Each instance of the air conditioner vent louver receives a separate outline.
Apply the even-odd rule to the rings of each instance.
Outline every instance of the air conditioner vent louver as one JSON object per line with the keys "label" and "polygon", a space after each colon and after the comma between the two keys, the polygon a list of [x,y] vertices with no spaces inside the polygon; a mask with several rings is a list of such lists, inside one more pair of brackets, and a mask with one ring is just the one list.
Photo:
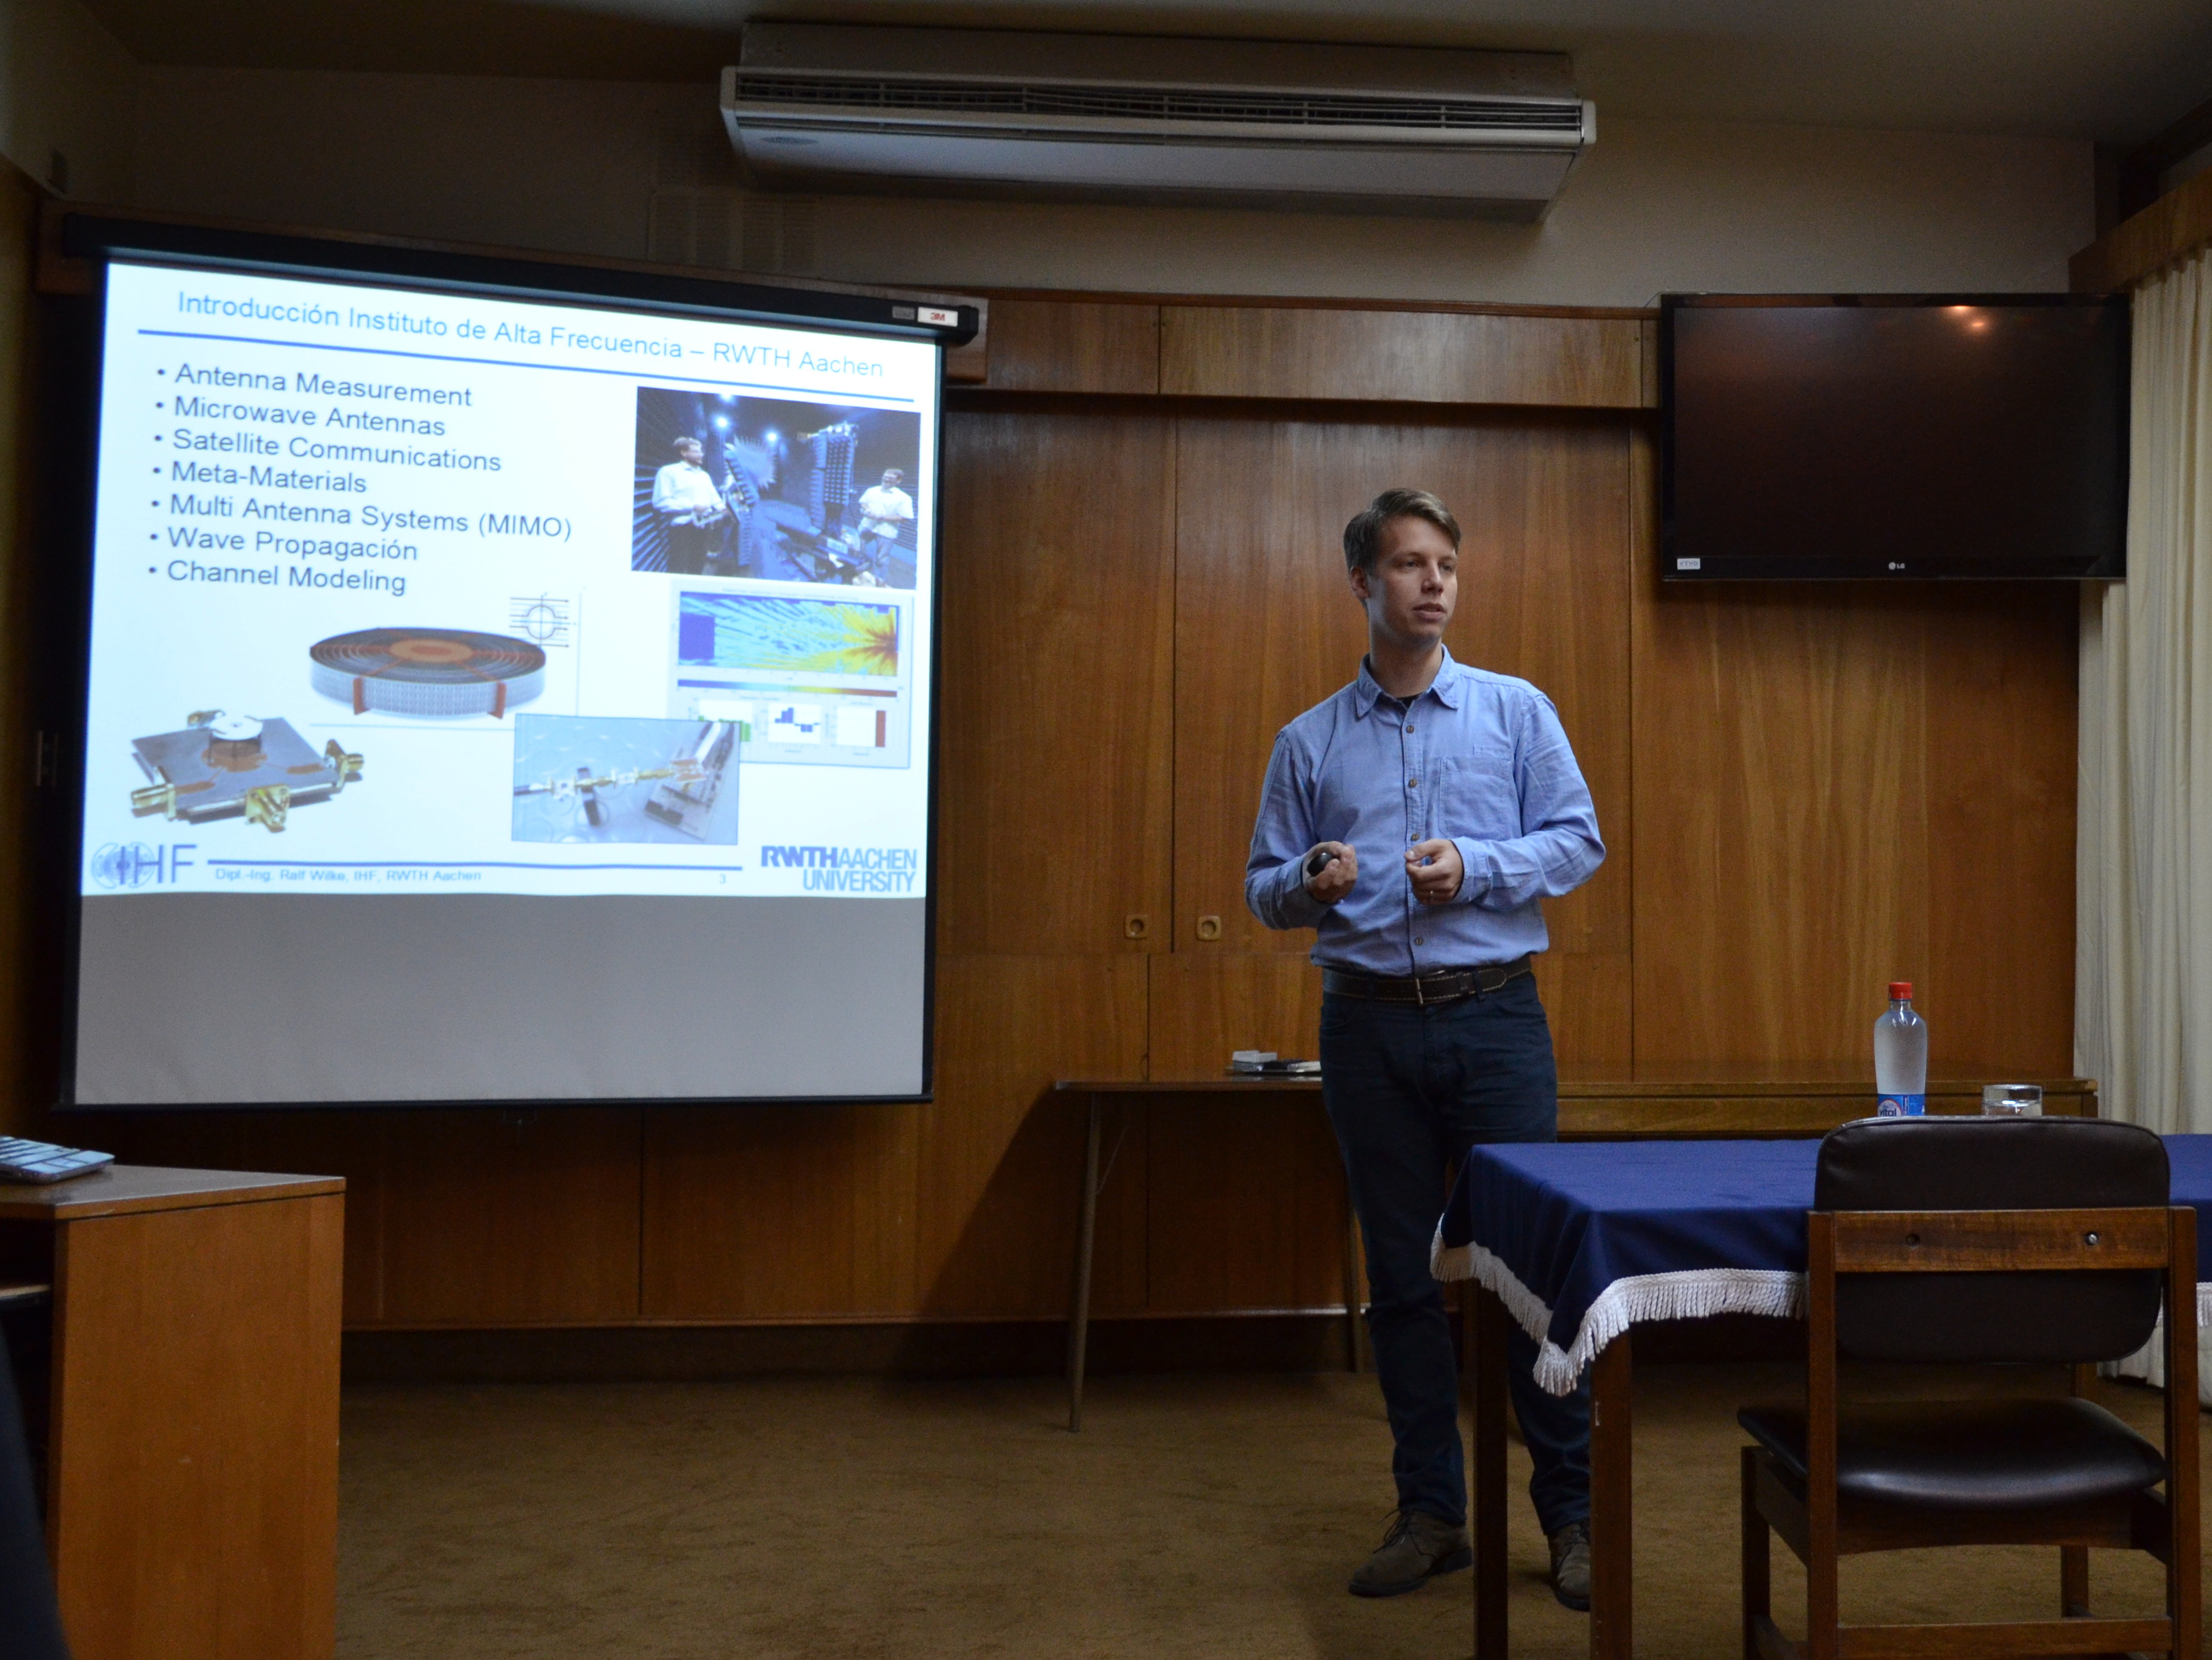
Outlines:
{"label": "air conditioner vent louver", "polygon": [[1595,106],[1575,94],[1570,60],[1560,54],[874,26],[754,22],[744,28],[742,63],[725,68],[720,105],[749,188],[1195,204],[1340,212],[1470,215],[1528,223],[1540,218],[1595,137]]}
{"label": "air conditioner vent louver", "polygon": [[783,75],[748,75],[739,71],[734,88],[738,100],[750,105],[881,111],[885,113],[1091,118],[1117,121],[1391,128],[1416,131],[1487,131],[1579,133],[1584,122],[1580,100],[1516,100],[1205,90],[1140,89]]}

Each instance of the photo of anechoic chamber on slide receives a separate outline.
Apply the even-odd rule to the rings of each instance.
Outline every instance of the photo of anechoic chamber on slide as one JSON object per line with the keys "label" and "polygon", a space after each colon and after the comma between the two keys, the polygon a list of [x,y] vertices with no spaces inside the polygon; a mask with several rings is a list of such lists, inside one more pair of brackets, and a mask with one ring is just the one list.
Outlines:
{"label": "photo of anechoic chamber on slide", "polygon": [[731,845],[738,842],[738,752],[747,734],[736,721],[522,715],[516,720],[512,837],[517,842],[597,843],[697,842]]}
{"label": "photo of anechoic chamber on slide", "polygon": [[637,393],[632,564],[635,570],[905,589],[915,587],[922,481],[919,475],[921,417],[910,412],[642,386]]}

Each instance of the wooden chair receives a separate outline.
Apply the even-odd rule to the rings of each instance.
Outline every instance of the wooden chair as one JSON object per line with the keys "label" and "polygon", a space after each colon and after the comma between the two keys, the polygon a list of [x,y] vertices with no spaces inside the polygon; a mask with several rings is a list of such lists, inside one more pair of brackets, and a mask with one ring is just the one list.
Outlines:
{"label": "wooden chair", "polygon": [[[1747,1660],[1913,1660],[2148,1652],[2198,1659],[2201,1632],[2194,1210],[2172,1206],[2164,1144],[2139,1127],[2081,1119],[1861,1120],[1826,1139],[1808,1227],[1808,1382],[1803,1407],[1746,1408],[1738,1418],[1757,1444],[1741,1453],[1743,1654]],[[1977,1624],[1840,1625],[1837,1560],[1844,1554],[1936,1546],[2027,1543],[2060,1547],[2059,1619]],[[2070,1398],[1838,1404],[1838,1360],[2059,1364],[2073,1367]],[[2164,1453],[2089,1399],[2096,1362],[2132,1353],[2150,1339],[2162,1301],[2166,1311]],[[2166,1564],[2165,1613],[2154,1618],[2098,1618],[2088,1613],[2088,1548],[2143,1549]],[[1808,1569],[1808,1642],[1792,1643],[1771,1619],[1769,1529],[1780,1533]]]}

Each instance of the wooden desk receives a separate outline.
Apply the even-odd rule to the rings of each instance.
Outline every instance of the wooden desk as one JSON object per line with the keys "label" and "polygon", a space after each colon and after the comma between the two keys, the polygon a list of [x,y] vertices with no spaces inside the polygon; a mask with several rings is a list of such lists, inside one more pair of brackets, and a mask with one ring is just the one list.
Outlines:
{"label": "wooden desk", "polygon": [[117,1166],[71,1182],[40,1187],[0,1184],[0,1282],[52,1286],[52,1362],[46,1408],[46,1531],[65,1629],[76,1660],[324,1659],[334,1648],[343,1181],[337,1178]]}
{"label": "wooden desk", "polygon": [[[1098,1171],[1103,1102],[1113,1096],[1168,1096],[1199,1093],[1248,1096],[1260,1102],[1297,1095],[1319,1097],[1319,1079],[1263,1079],[1220,1076],[1199,1080],[1059,1080],[1054,1089],[1087,1098],[1088,1113],[1077,1249],[1071,1307],[1067,1368],[1071,1432],[1080,1431],[1097,1211],[1101,1186]],[[1361,1370],[1366,1352],[1365,1335],[1359,1316],[1360,1261],[1357,1220],[1347,1201],[1345,1273],[1347,1353],[1352,1371]]]}

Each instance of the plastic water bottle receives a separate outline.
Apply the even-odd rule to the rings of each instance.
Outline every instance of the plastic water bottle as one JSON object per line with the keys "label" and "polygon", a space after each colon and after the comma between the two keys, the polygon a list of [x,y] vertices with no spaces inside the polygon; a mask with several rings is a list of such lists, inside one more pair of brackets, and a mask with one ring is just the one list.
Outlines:
{"label": "plastic water bottle", "polygon": [[1874,1045],[1879,1117],[1924,1116],[1929,1028],[1911,1006],[1913,991],[1911,982],[1899,982],[1889,984],[1890,1008],[1874,1025]]}

